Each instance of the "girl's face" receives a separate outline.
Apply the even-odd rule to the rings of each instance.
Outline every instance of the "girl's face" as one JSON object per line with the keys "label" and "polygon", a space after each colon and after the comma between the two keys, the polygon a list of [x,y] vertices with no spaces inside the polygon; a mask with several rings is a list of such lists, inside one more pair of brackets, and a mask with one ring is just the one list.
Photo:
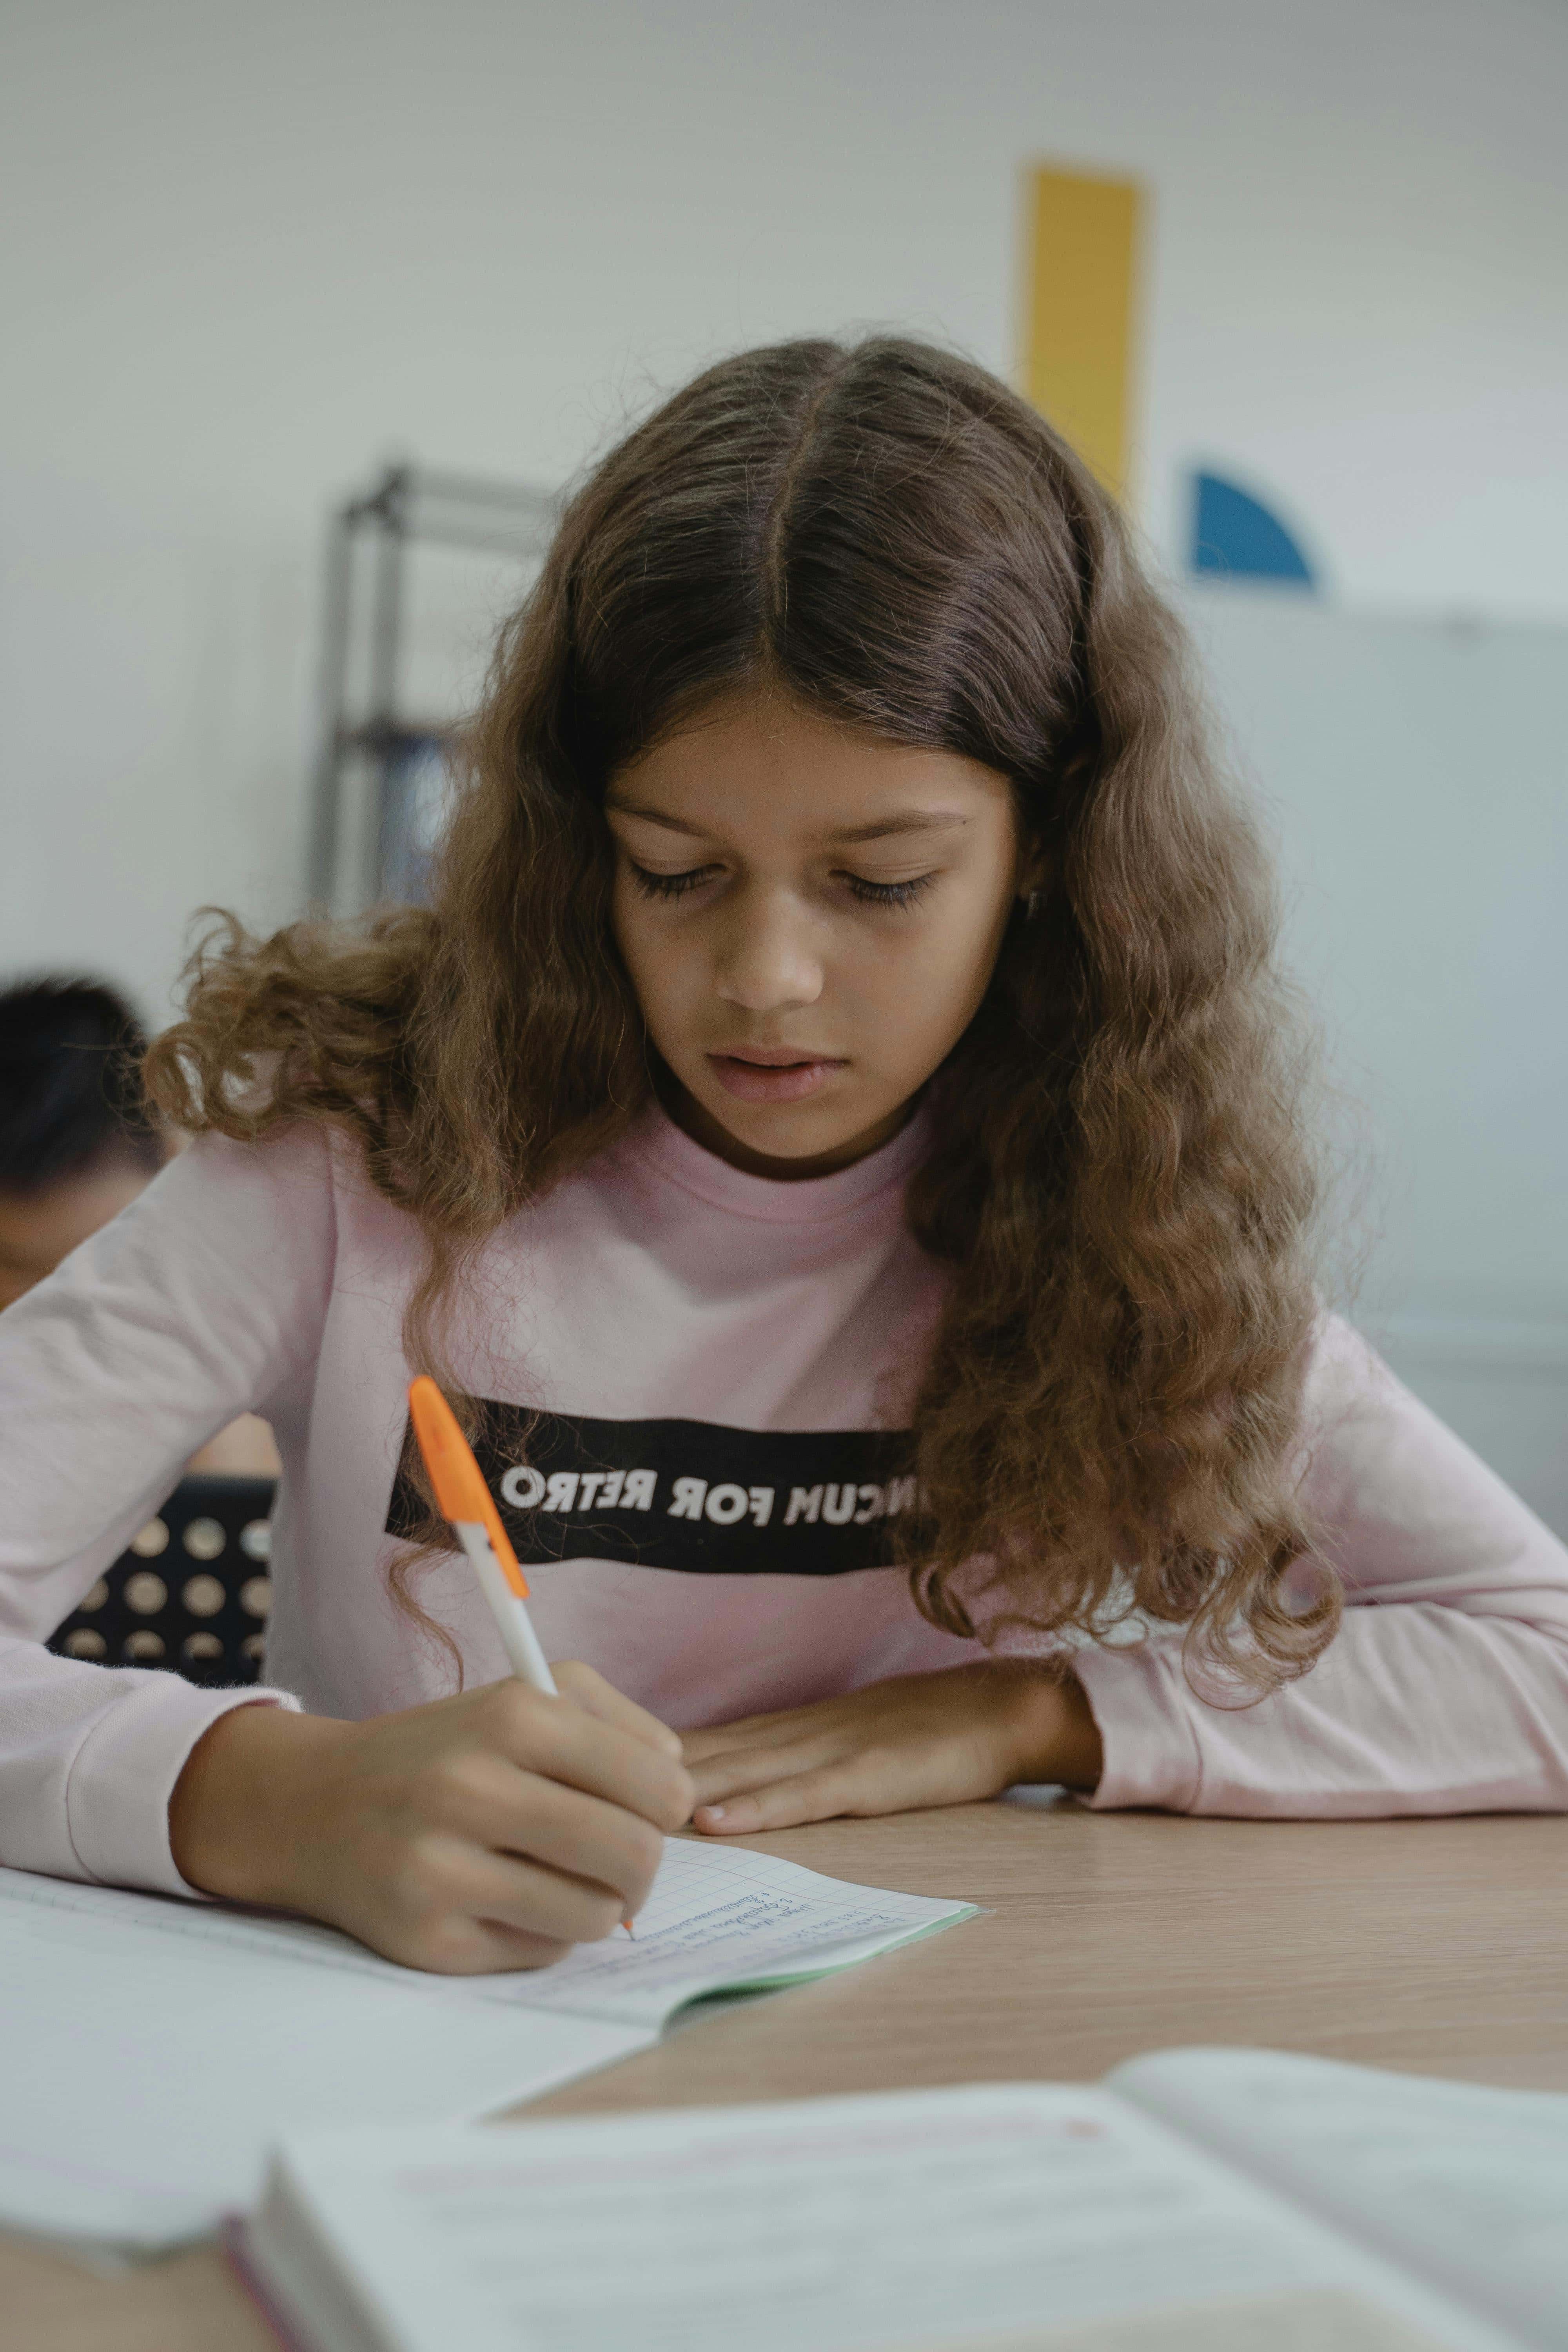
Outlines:
{"label": "girl's face", "polygon": [[888,745],[763,695],[729,700],[617,773],[605,809],[617,848],[613,926],[651,1038],[681,1090],[670,1108],[695,1138],[732,1163],[769,1176],[808,1176],[850,1163],[889,1138],[980,1006],[1022,878],[1012,787],[1002,774],[959,754]]}

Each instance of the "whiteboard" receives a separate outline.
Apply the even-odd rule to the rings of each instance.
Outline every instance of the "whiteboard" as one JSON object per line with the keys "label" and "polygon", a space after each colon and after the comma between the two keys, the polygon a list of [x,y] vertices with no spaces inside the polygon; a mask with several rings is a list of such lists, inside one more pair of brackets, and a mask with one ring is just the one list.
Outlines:
{"label": "whiteboard", "polygon": [[1284,957],[1316,1006],[1323,1027],[1338,1145],[1359,1160],[1330,1239],[1331,1261],[1363,1256],[1354,1316],[1404,1376],[1562,1531],[1568,1527],[1568,632],[1348,614],[1291,593],[1219,586],[1188,589],[1181,599],[1234,760],[1258,799],[1280,861],[1286,904]]}

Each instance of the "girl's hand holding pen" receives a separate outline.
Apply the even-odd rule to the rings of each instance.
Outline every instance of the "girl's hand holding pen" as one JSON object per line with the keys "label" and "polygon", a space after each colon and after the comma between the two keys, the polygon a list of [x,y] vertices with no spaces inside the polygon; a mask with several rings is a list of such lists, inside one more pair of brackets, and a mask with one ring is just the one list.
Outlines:
{"label": "girl's hand holding pen", "polygon": [[689,1820],[694,1798],[679,1737],[582,1664],[557,1665],[558,1696],[530,1689],[517,1679],[355,1724],[253,1704],[233,1710],[212,1726],[195,1748],[170,1798],[170,1832],[175,1864],[191,1885],[222,1897],[302,1913],[344,1929],[386,1957],[426,1969],[460,1974],[545,1966],[574,1943],[603,1938],[643,1903],[662,1855],[662,1838]]}
{"label": "girl's hand holding pen", "polygon": [[440,1972],[467,1973],[541,1966],[630,1920],[648,1892],[662,1853],[662,1834],[689,1820],[694,1795],[678,1736],[581,1663],[551,1669],[527,1615],[528,1588],[462,1431],[436,1382],[422,1375],[409,1388],[410,1417],[440,1507],[473,1565],[513,1667],[513,1678],[466,1695],[353,1725],[260,1706],[238,1709],[216,1722],[195,1748],[170,1799],[170,1840],[176,1865],[191,1884],[216,1895],[301,1912],[343,1928],[393,1959]]}

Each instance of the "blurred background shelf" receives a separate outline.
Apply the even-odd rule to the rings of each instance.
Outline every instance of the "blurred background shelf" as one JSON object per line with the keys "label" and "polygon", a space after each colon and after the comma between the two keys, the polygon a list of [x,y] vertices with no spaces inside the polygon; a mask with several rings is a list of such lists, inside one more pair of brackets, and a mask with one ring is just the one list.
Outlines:
{"label": "blurred background shelf", "polygon": [[321,746],[315,772],[309,855],[309,893],[317,905],[349,914],[379,901],[420,898],[445,810],[452,736],[475,698],[497,620],[522,599],[548,546],[558,508],[551,494],[522,486],[395,463],[338,509],[330,522],[321,619]]}

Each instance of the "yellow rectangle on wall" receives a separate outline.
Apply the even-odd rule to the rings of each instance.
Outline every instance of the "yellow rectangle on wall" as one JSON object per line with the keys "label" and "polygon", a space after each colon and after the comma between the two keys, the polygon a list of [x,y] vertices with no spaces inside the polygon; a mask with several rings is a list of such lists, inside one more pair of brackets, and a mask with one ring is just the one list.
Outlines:
{"label": "yellow rectangle on wall", "polygon": [[1029,173],[1027,318],[1024,368],[1026,394],[1116,496],[1126,494],[1130,471],[1142,192],[1135,182],[1087,176],[1040,166]]}

